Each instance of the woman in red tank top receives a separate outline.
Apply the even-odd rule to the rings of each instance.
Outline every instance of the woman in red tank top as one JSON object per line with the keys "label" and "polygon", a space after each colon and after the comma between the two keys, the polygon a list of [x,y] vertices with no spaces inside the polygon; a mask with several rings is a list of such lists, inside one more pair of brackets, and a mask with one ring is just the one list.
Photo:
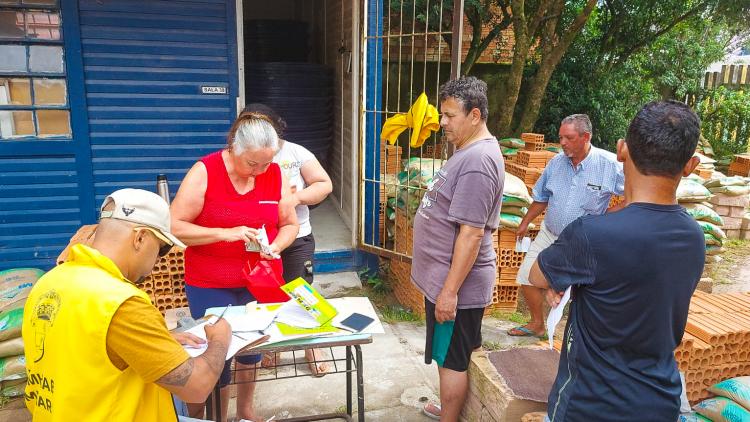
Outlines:
{"label": "woman in red tank top", "polygon": [[[272,251],[277,255],[295,240],[299,228],[288,182],[272,159],[280,147],[278,137],[267,117],[252,113],[239,116],[230,129],[227,148],[205,156],[191,168],[185,177],[171,206],[172,232],[188,246],[185,252],[185,272],[186,292],[192,316],[196,318],[202,317],[207,308],[246,304],[254,299],[247,289],[242,269],[248,262],[252,267],[260,260],[269,260],[278,273],[282,273],[281,261],[259,252],[247,252],[246,245],[257,245],[256,240],[260,228],[265,227]],[[255,385],[252,381],[255,376],[254,371],[260,355],[237,357],[239,370],[236,374],[238,384],[237,417],[252,421],[257,419],[252,405]],[[221,374],[220,384],[225,387],[229,382],[229,361]],[[222,415],[226,414],[228,401],[227,388],[222,388]],[[202,410],[203,404],[189,405],[191,414]]]}

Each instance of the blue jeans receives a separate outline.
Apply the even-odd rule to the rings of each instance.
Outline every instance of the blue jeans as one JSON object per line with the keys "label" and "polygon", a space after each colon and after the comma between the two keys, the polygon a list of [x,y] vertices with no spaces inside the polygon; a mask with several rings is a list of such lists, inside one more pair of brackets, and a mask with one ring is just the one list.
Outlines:
{"label": "blue jeans", "polygon": [[[243,306],[250,302],[255,300],[251,293],[245,288],[204,288],[192,286],[185,284],[186,294],[191,314],[196,319],[204,316],[207,309],[213,307],[223,307],[229,304]],[[219,379],[219,385],[223,387],[229,384],[231,379],[230,368],[231,358],[225,365]],[[236,358],[237,362],[247,365],[251,365],[260,362],[262,355],[252,355],[240,356]]]}

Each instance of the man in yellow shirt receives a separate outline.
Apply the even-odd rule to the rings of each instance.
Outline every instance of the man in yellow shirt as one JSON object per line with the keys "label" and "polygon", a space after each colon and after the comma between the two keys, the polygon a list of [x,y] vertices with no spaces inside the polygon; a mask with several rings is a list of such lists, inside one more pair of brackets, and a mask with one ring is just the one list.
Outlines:
{"label": "man in yellow shirt", "polygon": [[158,195],[144,190],[122,189],[105,198],[95,239],[91,247],[79,244],[72,247],[69,260],[44,275],[32,289],[24,310],[23,334],[28,380],[25,399],[34,421],[60,421],[79,420],[102,421],[173,421],[177,419],[171,393],[187,402],[203,402],[216,383],[224,364],[232,330],[224,319],[206,328],[207,349],[200,357],[190,358],[179,343],[195,345],[203,340],[188,334],[169,334],[163,318],[145,293],[136,286],[152,269],[159,257],[165,255],[173,245],[185,247],[170,231],[169,206]]}

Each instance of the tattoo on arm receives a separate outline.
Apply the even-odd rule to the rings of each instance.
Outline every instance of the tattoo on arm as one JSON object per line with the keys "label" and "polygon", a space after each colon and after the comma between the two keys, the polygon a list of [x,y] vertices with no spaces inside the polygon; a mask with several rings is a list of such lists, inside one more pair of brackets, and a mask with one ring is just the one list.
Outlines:
{"label": "tattoo on arm", "polygon": [[185,386],[193,372],[194,366],[194,358],[190,358],[159,379],[156,383],[163,385],[177,386],[181,387]]}
{"label": "tattoo on arm", "polygon": [[227,345],[219,341],[210,341],[207,350],[201,355],[195,358],[190,358],[164,376],[157,380],[157,384],[168,386],[184,387],[189,380],[193,372],[195,365],[195,360],[200,359],[206,362],[210,369],[216,374],[220,374],[224,366],[228,347]]}
{"label": "tattoo on arm", "polygon": [[222,371],[225,364],[228,347],[228,345],[220,341],[209,341],[207,350],[195,359],[203,359],[215,374],[220,374]]}

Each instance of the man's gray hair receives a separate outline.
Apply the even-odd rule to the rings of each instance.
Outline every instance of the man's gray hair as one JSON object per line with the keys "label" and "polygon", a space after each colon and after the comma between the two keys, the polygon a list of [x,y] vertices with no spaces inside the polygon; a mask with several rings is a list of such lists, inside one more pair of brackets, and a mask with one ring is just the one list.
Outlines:
{"label": "man's gray hair", "polygon": [[258,118],[251,118],[240,122],[237,126],[230,145],[232,153],[236,155],[240,155],[247,151],[252,151],[260,149],[270,148],[277,152],[279,148],[279,141],[277,133],[271,123],[266,120]]}
{"label": "man's gray hair", "polygon": [[579,134],[588,133],[593,135],[592,124],[588,115],[586,114],[573,114],[566,117],[562,120],[561,125],[566,124],[573,124],[578,132]]}
{"label": "man's gray hair", "polygon": [[480,110],[482,120],[486,121],[488,117],[487,83],[473,76],[465,76],[458,79],[452,80],[447,82],[440,87],[439,100],[441,103],[451,97],[461,103],[465,113],[468,114],[474,107]]}

